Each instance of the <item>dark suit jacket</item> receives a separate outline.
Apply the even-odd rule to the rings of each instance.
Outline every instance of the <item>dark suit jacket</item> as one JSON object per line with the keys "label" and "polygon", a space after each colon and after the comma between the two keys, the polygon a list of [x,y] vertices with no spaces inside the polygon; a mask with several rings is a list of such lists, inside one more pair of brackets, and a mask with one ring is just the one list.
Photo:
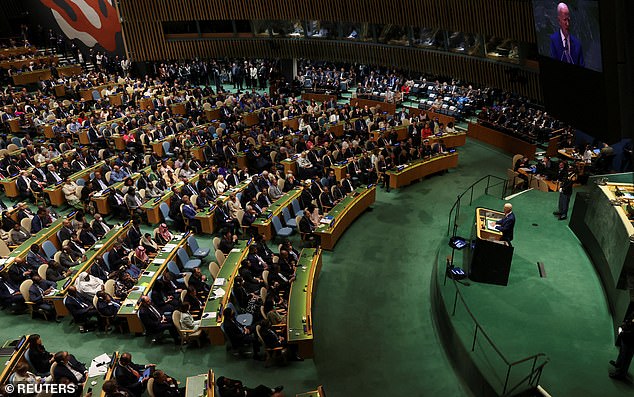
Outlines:
{"label": "dark suit jacket", "polygon": [[65,299],[65,305],[73,317],[76,319],[86,315],[90,312],[93,307],[92,303],[85,300],[79,296],[74,296],[68,295]]}
{"label": "dark suit jacket", "polygon": [[513,240],[513,234],[515,222],[516,218],[513,212],[511,212],[505,217],[496,222],[499,225],[498,230],[502,232],[502,241],[507,241],[509,242]]}
{"label": "dark suit jacket", "polygon": [[[54,372],[52,375],[55,380],[59,379],[63,377],[67,377],[73,383],[77,384],[78,382],[73,374],[66,366],[58,364],[55,368]],[[74,356],[70,355],[68,364],[76,371],[83,375],[86,370],[85,365],[77,361]]]}
{"label": "dark suit jacket", "polygon": [[576,37],[569,33],[570,58],[564,54],[564,50],[560,31],[559,29],[550,36],[550,55],[553,59],[567,63],[569,63],[585,67],[585,62],[583,56],[583,50],[580,42]]}
{"label": "dark suit jacket", "polygon": [[[145,306],[139,307],[139,317],[146,330],[151,333],[158,331],[161,325],[161,317],[157,317],[154,313]],[[160,313],[160,310],[156,310]]]}
{"label": "dark suit jacket", "polygon": [[114,316],[117,314],[120,307],[120,305],[116,304],[112,301],[109,303],[102,299],[99,299],[97,303],[97,309],[99,313],[103,316],[109,317]]}
{"label": "dark suit jacket", "polygon": [[44,227],[44,223],[38,215],[36,215],[32,218],[31,229],[31,234],[34,234],[38,232]]}

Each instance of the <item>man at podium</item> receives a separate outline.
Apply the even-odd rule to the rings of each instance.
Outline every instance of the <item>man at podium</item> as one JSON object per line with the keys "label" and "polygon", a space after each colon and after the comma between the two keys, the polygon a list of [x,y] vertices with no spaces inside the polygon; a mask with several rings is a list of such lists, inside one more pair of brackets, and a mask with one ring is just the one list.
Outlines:
{"label": "man at podium", "polygon": [[513,239],[513,234],[516,217],[512,211],[512,204],[507,202],[504,206],[504,217],[496,222],[496,229],[502,233],[501,241],[506,241],[507,245],[512,246],[511,242]]}

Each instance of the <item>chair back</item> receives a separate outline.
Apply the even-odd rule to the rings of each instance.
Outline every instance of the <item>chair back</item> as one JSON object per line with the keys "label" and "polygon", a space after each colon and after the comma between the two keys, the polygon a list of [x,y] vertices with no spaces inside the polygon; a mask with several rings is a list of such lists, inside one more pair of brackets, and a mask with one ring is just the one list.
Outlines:
{"label": "chair back", "polygon": [[169,207],[166,202],[161,202],[159,206],[159,210],[160,210],[165,220],[166,220],[170,219],[169,214]]}
{"label": "chair back", "polygon": [[237,212],[236,218],[238,219],[240,225],[242,226],[242,221],[245,213],[244,210],[240,209]]}
{"label": "chair back", "polygon": [[175,276],[179,277],[181,273],[181,271],[175,261],[171,260],[170,260],[167,265],[167,268],[170,273]]}
{"label": "chair back", "polygon": [[61,264],[60,258],[62,253],[63,252],[59,251],[54,254],[53,259],[57,264]]}
{"label": "chair back", "polygon": [[21,283],[19,289],[22,296],[25,302],[30,302],[30,297],[29,290],[33,283],[32,279],[27,279]]}
{"label": "chair back", "polygon": [[188,245],[192,252],[196,252],[199,248],[199,245],[195,237],[194,236],[190,236],[187,240]]}
{"label": "chair back", "polygon": [[268,288],[268,282],[269,270],[264,270],[262,273],[262,278],[264,282],[264,283]]}
{"label": "chair back", "polygon": [[108,171],[107,173],[106,171],[105,178],[108,183],[110,183],[111,179],[111,175],[112,171]]}
{"label": "chair back", "polygon": [[517,154],[513,156],[512,161],[511,167],[513,170],[515,169],[515,165],[519,159],[523,158],[525,156],[522,154]]}
{"label": "chair back", "polygon": [[58,364],[55,362],[53,362],[50,367],[50,376],[52,381],[55,381],[54,373],[56,368]]}
{"label": "chair back", "polygon": [[166,153],[166,156],[169,152],[170,148],[170,143],[168,141],[164,141],[162,144],[162,147],[165,155]]}
{"label": "chair back", "polygon": [[47,240],[42,245],[42,250],[48,259],[53,259],[55,253],[58,251],[51,241]]}
{"label": "chair back", "polygon": [[46,275],[48,268],[49,265],[47,264],[43,264],[39,266],[38,271],[38,275],[44,280],[46,280]]}
{"label": "chair back", "polygon": [[94,295],[92,301],[92,303],[95,309],[97,309],[98,301],[98,296],[96,295]]}
{"label": "chair back", "polygon": [[7,257],[9,256],[11,252],[9,248],[4,240],[0,239],[0,256],[3,257]]}
{"label": "chair back", "polygon": [[[181,325],[181,319],[182,313],[178,310],[174,310],[172,313],[172,321],[174,325],[179,332],[182,330]],[[181,301],[182,299],[182,293],[181,295]],[[185,292],[187,291],[182,291]]]}
{"label": "chair back", "polygon": [[217,250],[219,246],[219,244],[221,240],[219,237],[215,237],[212,239],[212,243],[215,250]]}
{"label": "chair back", "polygon": [[75,193],[78,198],[82,197],[81,196],[82,191],[84,187],[83,185],[77,185],[76,190],[75,188]]}
{"label": "chair back", "polygon": [[267,295],[268,291],[267,288],[263,287],[261,287],[260,291],[260,295],[262,302],[266,302]]}
{"label": "chair back", "polygon": [[289,221],[291,219],[290,212],[287,206],[282,209],[282,215],[285,223],[288,223],[288,219]]}
{"label": "chair back", "polygon": [[185,265],[190,259],[186,251],[182,248],[178,248],[177,252],[177,256],[182,266],[186,266]]}
{"label": "chair back", "polygon": [[278,185],[279,190],[282,191],[283,191],[285,183],[285,180],[281,178],[279,178],[277,183]]}
{"label": "chair back", "polygon": [[256,333],[259,341],[265,348],[267,347],[261,335],[261,325],[257,325],[256,328]]}
{"label": "chair back", "polygon": [[262,316],[263,319],[266,319],[267,317],[264,309],[264,305],[260,305],[260,312]]}
{"label": "chair back", "polygon": [[31,231],[31,218],[25,217],[27,218],[23,218],[20,222],[21,227],[30,233]]}
{"label": "chair back", "polygon": [[104,285],[104,291],[109,294],[109,295],[114,296],[115,292],[115,280],[110,279],[106,281]]}
{"label": "chair back", "polygon": [[215,256],[217,263],[221,266],[223,265],[226,258],[224,254],[221,250],[217,249],[215,252]]}
{"label": "chair back", "polygon": [[109,259],[109,252],[107,252],[103,254],[102,258],[104,262],[108,268],[108,269],[112,270],[110,266]]}
{"label": "chair back", "polygon": [[149,396],[151,397],[155,397],[153,386],[154,382],[154,378],[149,378],[147,382],[147,391]]}
{"label": "chair back", "polygon": [[275,151],[271,151],[270,154],[271,161],[274,165],[276,162],[277,152]]}
{"label": "chair back", "polygon": [[[189,288],[189,281],[191,277],[191,273],[189,272],[188,272],[184,274],[183,281],[186,287]],[[184,291],[182,292],[187,292],[185,291]]]}
{"label": "chair back", "polygon": [[291,204],[293,209],[294,214],[295,216],[302,215],[303,215],[302,212],[299,202],[297,199],[294,199]]}
{"label": "chair back", "polygon": [[277,233],[282,229],[282,225],[281,222],[277,216],[274,216],[270,219],[272,219],[272,223],[275,231]]}
{"label": "chair back", "polygon": [[209,265],[209,272],[211,276],[214,280],[216,279],[218,274],[220,270],[220,268],[217,263],[212,261]]}
{"label": "chair back", "polygon": [[295,217],[296,221],[296,224],[297,232],[301,234],[300,226],[300,222],[302,218],[302,215],[299,215]]}

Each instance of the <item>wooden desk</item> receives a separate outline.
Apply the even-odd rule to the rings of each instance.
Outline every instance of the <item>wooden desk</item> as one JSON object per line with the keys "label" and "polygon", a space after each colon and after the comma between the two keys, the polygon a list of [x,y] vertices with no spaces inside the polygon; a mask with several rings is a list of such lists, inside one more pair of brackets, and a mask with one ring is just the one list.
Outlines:
{"label": "wooden desk", "polygon": [[307,101],[324,102],[328,102],[334,99],[335,103],[337,103],[337,95],[328,94],[312,93],[302,93],[301,96],[302,100]]}
{"label": "wooden desk", "polygon": [[312,391],[298,394],[296,394],[296,397],[325,397],[324,387],[320,385],[317,390]]}
{"label": "wooden desk", "polygon": [[203,374],[189,377],[186,378],[185,397],[215,397],[215,376],[212,370],[209,370],[207,374]]}
{"label": "wooden desk", "polygon": [[[107,215],[110,214],[109,193],[103,195],[104,191],[101,191],[94,194],[91,199],[95,204],[98,212],[103,215]],[[124,181],[118,182],[110,186],[107,190],[114,191],[112,190],[119,189],[119,190],[125,185],[125,179]],[[137,172],[129,176],[131,179],[135,181],[140,178],[140,172]],[[151,166],[147,166],[147,167],[141,170],[145,172],[148,176],[152,173]]]}
{"label": "wooden desk", "polygon": [[40,248],[44,241],[50,241],[59,250],[61,250],[61,243],[57,237],[57,233],[63,225],[64,220],[73,220],[77,212],[78,211],[71,211],[65,218],[61,218],[52,223],[50,226],[41,230],[12,251],[6,259],[4,258],[0,259],[0,272],[8,272],[11,266],[14,262],[16,258],[25,258],[33,244],[38,244]]}
{"label": "wooden desk", "polygon": [[476,123],[468,123],[468,133],[471,138],[477,139],[488,144],[495,146],[511,154],[521,154],[531,160],[535,158],[536,145],[504,133]]}
{"label": "wooden desk", "polygon": [[311,249],[303,249],[298,260],[298,265],[296,273],[296,279],[292,282],[289,294],[288,302],[287,325],[287,341],[298,345],[298,353],[301,358],[311,358],[314,356],[313,343],[313,326],[312,305],[314,297],[314,290],[316,286],[316,281],[319,276],[322,264],[322,253],[321,249]]}
{"label": "wooden desk", "polygon": [[[291,190],[272,203],[270,207],[263,214],[264,217],[259,217],[251,224],[256,227],[258,231],[258,234],[264,235],[266,240],[272,240],[274,232],[272,224],[272,216],[275,216],[281,219],[283,209],[291,206],[292,201],[300,196],[302,190],[300,187],[295,189]],[[273,215],[269,218],[269,214]]]}
{"label": "wooden desk", "polygon": [[251,112],[241,115],[242,119],[242,120],[245,124],[245,125],[249,127],[255,125],[259,123],[259,112]]}
{"label": "wooden desk", "polygon": [[328,131],[332,132],[335,137],[342,137],[344,134],[344,124],[343,122],[339,122],[335,124],[331,124],[329,128],[328,126]]}
{"label": "wooden desk", "polygon": [[29,346],[28,339],[29,335],[25,335],[21,339],[5,342],[2,347],[15,347],[12,352],[4,354],[0,354],[0,360],[2,371],[0,374],[0,385],[5,385],[8,381],[10,376],[14,371],[18,363],[23,360],[23,358]]}
{"label": "wooden desk", "polygon": [[[202,233],[209,234],[213,234],[215,231],[215,220],[214,215],[215,205],[210,205],[212,206],[207,209],[201,209],[197,212],[196,217],[201,223],[201,229]],[[234,187],[229,189],[223,194],[219,196],[214,200],[214,204],[218,200],[222,200],[223,204],[228,200],[231,193],[236,194],[242,191],[247,187],[251,180],[249,179],[242,182]]]}
{"label": "wooden desk", "polygon": [[284,175],[288,175],[286,174],[291,173],[295,176],[297,176],[297,165],[296,160],[291,158],[287,158],[279,162],[284,165]]}
{"label": "wooden desk", "polygon": [[463,146],[466,144],[466,138],[467,134],[463,132],[464,133],[450,134],[444,134],[440,136],[433,136],[429,138],[430,144],[432,145],[438,141],[442,140],[447,148],[453,148]]}
{"label": "wooden desk", "polygon": [[[63,181],[55,185],[46,187],[44,190],[48,195],[52,206],[58,207],[62,205],[66,202],[62,189],[64,183]],[[84,177],[100,169],[105,165],[105,161],[100,161],[100,162],[88,168],[86,168],[71,175],[70,178],[72,181],[76,181],[80,178]]]}
{"label": "wooden desk", "polygon": [[373,107],[377,107],[377,113],[382,114],[380,113],[386,112],[392,115],[396,113],[396,104],[360,98],[350,98],[350,105],[353,106],[362,108],[367,105],[369,108]]}
{"label": "wooden desk", "polygon": [[501,241],[502,233],[496,229],[496,222],[505,217],[504,213],[490,209],[480,207],[476,209],[475,234],[475,246],[472,253],[469,274],[469,278],[474,281],[499,285],[507,285],[509,276],[514,248],[505,242]]}
{"label": "wooden desk", "polygon": [[[42,80],[49,80],[52,78],[51,74],[50,69],[42,69],[33,71],[16,74],[12,76],[15,85],[22,85],[33,84],[37,83]],[[82,67],[79,65],[72,65],[70,66],[65,66],[57,68],[58,74],[61,76],[73,76],[82,73]]]}
{"label": "wooden desk", "polygon": [[206,161],[204,151],[205,146],[206,148],[206,144],[202,144],[193,146],[190,151],[193,158],[201,162],[205,162]]}
{"label": "wooden desk", "polygon": [[528,186],[534,189],[543,191],[548,192],[555,192],[559,190],[559,181],[555,181],[546,179],[543,175],[531,173],[529,168],[518,168],[518,173],[525,176],[528,181]]}
{"label": "wooden desk", "polygon": [[[141,207],[144,211],[145,210],[150,224],[156,224],[161,223],[161,215],[159,207],[162,202],[165,202],[169,207],[170,203],[170,199],[173,194],[172,189],[167,192],[159,197],[152,199],[146,201]],[[205,175],[209,171],[204,169],[200,169],[192,178],[188,179],[191,184],[195,184],[201,176]],[[171,186],[174,187],[179,187],[183,186],[182,180]]]}
{"label": "wooden desk", "polygon": [[219,120],[221,115],[221,110],[218,108],[211,108],[213,109],[203,111],[205,118],[208,122]]}
{"label": "wooden desk", "polygon": [[413,116],[419,116],[422,114],[426,114],[429,119],[433,120],[438,119],[438,121],[446,126],[451,122],[455,125],[455,118],[444,114],[434,112],[430,110],[426,110],[410,107],[405,107],[408,113]]}
{"label": "wooden desk", "polygon": [[283,119],[282,122],[282,126],[285,127],[287,126],[290,127],[293,131],[297,131],[299,128],[299,117],[292,117],[294,118]]}
{"label": "wooden desk", "polygon": [[170,106],[172,111],[172,114],[177,115],[183,116],[186,115],[186,106],[184,102],[179,102],[181,103],[175,103]]}
{"label": "wooden desk", "polygon": [[53,55],[54,56],[38,56],[30,58],[9,60],[0,61],[0,68],[5,69],[10,69],[12,68],[21,69],[26,66],[29,67],[32,61],[35,65],[39,65],[43,64],[48,65],[58,62],[58,57]]}
{"label": "wooden desk", "polygon": [[138,304],[141,297],[148,294],[151,290],[156,279],[161,276],[167,267],[168,262],[175,258],[177,250],[186,246],[188,234],[176,234],[171,242],[167,244],[159,251],[157,255],[139,277],[135,286],[122,303],[118,313],[118,317],[125,318],[131,333],[140,333],[144,332],[144,327],[137,315],[138,311]]}
{"label": "wooden desk", "polygon": [[118,238],[126,234],[132,222],[128,221],[122,227],[115,226],[105,235],[100,239],[89,249],[85,251],[86,260],[81,262],[72,268],[73,274],[58,281],[56,287],[57,293],[48,299],[52,301],[58,317],[68,316],[70,314],[63,302],[67,294],[68,288],[74,284],[79,275],[83,272],[89,272],[95,261],[100,258],[114,246]]}
{"label": "wooden desk", "polygon": [[[119,352],[115,351],[111,356],[111,360],[108,366],[108,369],[105,375],[98,375],[93,377],[89,377],[84,384],[83,390],[81,395],[86,396],[89,389],[92,389],[92,397],[105,397],[105,393],[102,389],[104,383],[109,380],[113,379],[113,372],[119,358]],[[93,381],[95,384],[93,385]]]}
{"label": "wooden desk", "polygon": [[165,152],[163,148],[163,143],[166,142],[170,142],[170,143],[175,139],[175,135],[170,135],[158,141],[152,141],[151,143],[152,149],[154,153],[160,156],[164,156]]}
{"label": "wooden desk", "polygon": [[429,159],[415,161],[408,164],[407,166],[400,170],[393,170],[387,171],[389,178],[390,188],[397,188],[409,185],[414,181],[418,180],[430,175],[453,168],[457,167],[458,163],[458,152],[436,156]]}
{"label": "wooden desk", "polygon": [[[232,251],[227,256],[218,274],[217,279],[225,279],[223,286],[213,286],[202,314],[200,327],[207,335],[212,345],[223,345],[225,341],[223,333],[221,329],[222,317],[222,312],[230,300],[234,278],[238,273],[239,268],[242,260],[248,256],[249,241],[239,240]],[[225,291],[225,295],[220,298],[214,299],[214,291],[220,288]]]}
{"label": "wooden desk", "polygon": [[360,187],[351,194],[346,197],[339,203],[329,211],[327,215],[334,218],[330,225],[321,224],[315,231],[321,238],[321,247],[326,250],[332,250],[341,236],[352,222],[365,211],[368,207],[374,203],[376,194],[376,185],[370,188]]}

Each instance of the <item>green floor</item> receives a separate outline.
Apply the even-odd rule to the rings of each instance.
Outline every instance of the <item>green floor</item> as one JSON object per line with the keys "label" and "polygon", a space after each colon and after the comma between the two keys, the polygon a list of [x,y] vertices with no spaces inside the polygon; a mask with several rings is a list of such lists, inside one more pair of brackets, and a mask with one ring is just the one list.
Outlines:
{"label": "green floor", "polygon": [[[346,231],[333,252],[325,253],[321,275],[317,287],[314,318],[316,359],[292,364],[284,368],[264,368],[263,363],[250,360],[239,360],[227,355],[223,347],[188,348],[185,354],[171,344],[151,347],[143,337],[120,335],[81,334],[66,321],[57,324],[0,313],[2,338],[11,338],[26,333],[39,332],[49,350],[69,350],[86,362],[104,351],[125,350],[132,352],[135,361],[156,363],[178,379],[213,369],[217,374],[242,379],[248,384],[284,385],[287,396],[324,385],[329,396],[469,396],[454,372],[443,350],[433,325],[429,291],[433,258],[440,243],[446,239],[447,214],[457,195],[484,174],[503,175],[510,162],[510,157],[479,143],[470,142],[460,150],[460,167],[442,176],[435,176],[407,188],[389,193],[379,191],[372,211],[365,213]],[[585,395],[573,375],[593,371],[587,378],[604,385],[605,364],[614,354],[609,333],[609,320],[596,276],[579,248],[565,251],[565,255],[580,258],[581,268],[576,270],[563,262],[556,271],[556,237],[570,231],[539,216],[540,229],[554,228],[532,243],[532,251],[541,245],[552,250],[551,256],[543,258],[553,276],[543,280],[535,279],[534,257],[523,260],[516,266],[527,270],[513,272],[513,284],[536,295],[534,301],[527,298],[514,302],[509,299],[500,309],[502,313],[544,320],[532,336],[538,345],[530,351],[558,348],[547,352],[553,359],[544,376],[547,387],[560,383],[555,396]],[[492,307],[481,310],[482,320],[510,350],[515,348],[513,340],[517,335],[503,334],[499,319]],[[532,222],[531,210],[551,211],[556,196],[552,194],[545,198],[537,197],[522,210],[520,219]],[[536,283],[551,285],[549,297]],[[211,246],[211,238],[200,237],[200,245]],[[490,302],[491,296],[477,297],[473,301]],[[533,239],[518,232],[517,240]],[[561,321],[548,322],[562,312]],[[574,322],[576,312],[584,321]],[[524,354],[520,349],[513,357]]]}

